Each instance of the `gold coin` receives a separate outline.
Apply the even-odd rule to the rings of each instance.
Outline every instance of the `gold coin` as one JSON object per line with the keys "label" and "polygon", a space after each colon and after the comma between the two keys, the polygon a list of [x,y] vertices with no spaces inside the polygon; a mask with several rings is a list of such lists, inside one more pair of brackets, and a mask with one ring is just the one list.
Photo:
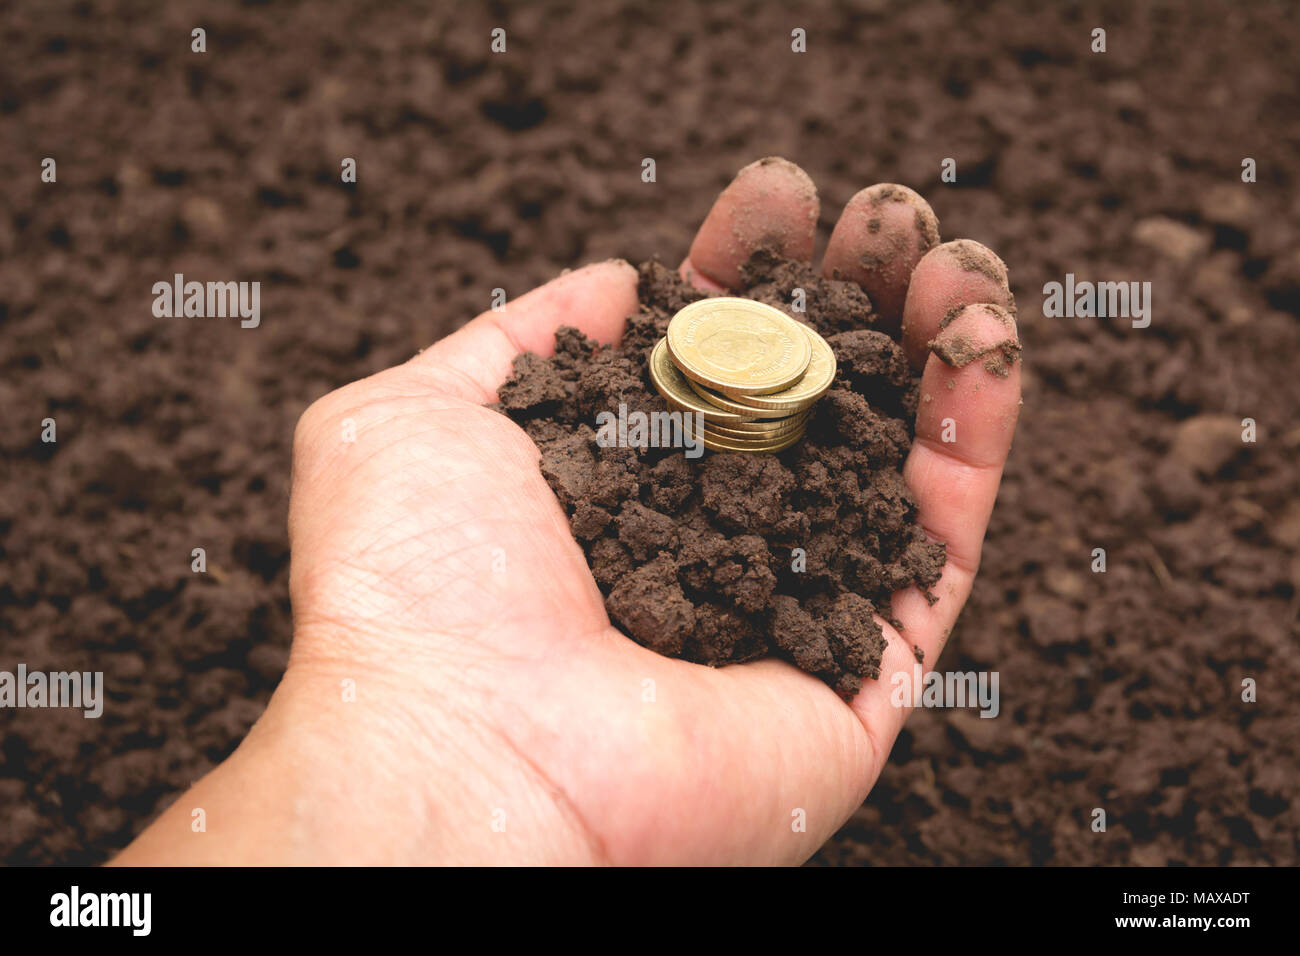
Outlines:
{"label": "gold coin", "polygon": [[648,365],[652,383],[670,407],[677,411],[692,412],[719,422],[741,422],[761,414],[757,413],[745,416],[725,411],[709,405],[694,394],[684,377],[669,358],[667,352],[666,340],[661,339],[652,350]]}
{"label": "gold coin", "polygon": [[800,426],[771,433],[757,433],[735,432],[722,426],[712,426],[706,424],[702,430],[704,434],[717,438],[724,441],[747,446],[765,446],[779,441],[796,432],[804,432],[804,428]]}
{"label": "gold coin", "polygon": [[[745,422],[727,422],[729,427],[747,431],[765,431],[786,427],[797,417],[801,420],[806,419],[808,412],[805,408],[791,412],[764,410],[759,410],[739,404],[688,379],[688,384],[698,396],[717,409],[747,417]],[[757,414],[765,417],[753,418]]]}
{"label": "gold coin", "polygon": [[744,429],[726,425],[705,423],[705,431],[714,433],[719,437],[725,439],[731,438],[752,441],[769,441],[806,427],[806,416],[798,416],[778,421],[769,424],[761,430]]}
{"label": "gold coin", "polygon": [[[733,399],[688,379],[687,382],[695,393],[711,405],[719,409],[747,417],[761,415],[770,419],[779,420],[809,410],[816,399],[791,408],[772,407],[760,408],[753,404],[747,404],[748,400],[758,396],[747,396],[743,398]],[[770,398],[786,394],[786,392],[775,393]],[[766,399],[770,396],[762,396]]]}
{"label": "gold coin", "polygon": [[710,450],[723,452],[774,453],[784,450],[794,445],[803,435],[803,430],[799,431],[766,444],[756,443],[738,443],[733,440],[714,437],[706,431],[702,439],[704,446]]}
{"label": "gold coin", "polygon": [[779,310],[753,300],[731,297],[715,297],[691,303],[674,315],[668,326],[666,338],[670,358],[686,377],[730,395],[756,395],[782,391],[799,381],[806,371],[812,352],[812,346],[803,326]]}
{"label": "gold coin", "polygon": [[745,406],[734,400],[697,382],[687,378],[686,381],[689,387],[701,398],[716,408],[736,414],[752,416],[756,413],[752,406]]}
{"label": "gold coin", "polygon": [[[720,407],[738,414],[751,414],[754,409],[784,412],[803,410],[811,406],[833,383],[837,368],[834,352],[824,338],[810,328],[804,327],[812,348],[811,357],[804,377],[786,390],[770,394],[741,396],[729,401],[715,402]],[[702,396],[713,402],[713,396]]]}
{"label": "gold coin", "polygon": [[727,421],[719,424],[729,432],[739,432],[746,434],[781,432],[786,431],[795,424],[807,424],[807,414],[791,415],[789,419],[756,419],[749,421]]}

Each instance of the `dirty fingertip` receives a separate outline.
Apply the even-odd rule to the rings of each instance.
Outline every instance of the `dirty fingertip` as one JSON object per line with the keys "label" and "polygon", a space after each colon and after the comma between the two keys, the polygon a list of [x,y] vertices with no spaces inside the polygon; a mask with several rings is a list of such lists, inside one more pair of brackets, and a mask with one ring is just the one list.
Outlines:
{"label": "dirty fingertip", "polygon": [[999,378],[1008,378],[1013,367],[1020,361],[1021,351],[1015,320],[1008,310],[993,304],[982,303],[965,306],[944,318],[938,332],[929,344],[929,352],[952,368],[963,368],[977,361],[991,374]]}
{"label": "dirty fingertip", "polygon": [[847,204],[832,234],[825,258],[823,273],[858,283],[871,300],[879,319],[878,326],[885,331],[899,328],[913,270],[924,255],[939,243],[939,225],[937,217],[925,199],[909,188],[898,184],[881,183],[860,191]]}
{"label": "dirty fingertip", "polygon": [[718,197],[693,242],[688,259],[695,270],[719,285],[728,288],[738,288],[741,283],[740,268],[758,249],[771,249],[781,256],[806,261],[811,259],[820,206],[815,185],[800,167],[780,157],[767,157],[744,167]]}
{"label": "dirty fingertip", "polygon": [[974,303],[990,303],[1015,314],[1015,302],[1009,287],[1007,266],[992,250],[973,240],[960,239],[937,246],[925,255],[915,268],[905,302],[902,323],[902,344],[909,359],[918,368],[924,363],[930,341],[938,332],[945,318],[949,318],[966,305]]}

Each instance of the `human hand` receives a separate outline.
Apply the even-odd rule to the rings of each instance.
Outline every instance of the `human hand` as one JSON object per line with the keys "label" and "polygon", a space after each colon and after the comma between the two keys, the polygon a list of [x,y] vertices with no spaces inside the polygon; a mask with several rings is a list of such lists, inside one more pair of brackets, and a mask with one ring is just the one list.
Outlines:
{"label": "human hand", "polygon": [[[776,658],[717,669],[661,657],[615,630],[563,512],[537,467],[538,449],[519,427],[487,407],[521,350],[550,354],[558,325],[573,325],[602,342],[616,341],[637,304],[637,272],[625,263],[605,262],[571,272],[460,329],[408,362],[333,392],[311,405],[296,430],[290,520],[295,635],[288,669],[267,711],[236,753],[168,811],[119,858],[120,863],[568,863],[671,864],[792,863],[809,857],[861,803],[880,772],[908,711],[891,705],[888,681],[868,681],[849,705],[821,681]],[[1019,364],[992,375],[978,358],[1016,338],[1005,312],[967,303],[1011,307],[1004,269],[995,255],[970,242],[941,245],[929,207],[902,187],[872,187],[851,199],[829,240],[822,271],[862,284],[888,326],[901,327],[906,354],[924,369],[916,438],[903,472],[927,534],[947,544],[947,562],[932,605],[916,589],[895,594],[892,609],[907,639],[887,623],[882,676],[913,667],[913,646],[935,660],[969,592],[1019,408]],[[773,159],[743,169],[710,211],[681,269],[702,288],[736,287],[741,264],[761,245],[810,261],[819,208],[813,185],[797,166]],[[193,834],[189,812],[202,806],[209,833]],[[953,444],[939,439],[946,418],[960,423]],[[806,831],[790,826],[795,808],[805,811]],[[657,688],[653,704],[642,701],[646,678]]]}

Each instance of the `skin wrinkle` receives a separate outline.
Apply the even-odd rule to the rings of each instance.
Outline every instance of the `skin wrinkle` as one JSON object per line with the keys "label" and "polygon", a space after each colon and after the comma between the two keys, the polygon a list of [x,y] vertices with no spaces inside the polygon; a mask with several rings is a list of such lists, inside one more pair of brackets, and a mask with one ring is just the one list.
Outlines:
{"label": "skin wrinkle", "polygon": [[[346,480],[339,480],[334,482],[336,492],[326,501],[331,504],[339,494],[346,494],[348,489]],[[365,467],[369,459],[353,463],[351,469],[343,474],[344,479],[352,476],[359,469]],[[396,446],[402,442],[398,439],[381,448],[380,452]],[[431,426],[421,431],[430,433],[438,431],[435,427]],[[450,484],[456,479],[448,478],[446,484]],[[335,454],[342,454],[342,451]]]}
{"label": "skin wrinkle", "polygon": [[[435,632],[436,636],[456,639],[454,644],[436,647],[436,657],[451,664],[441,672],[440,679],[454,679],[468,675],[467,668],[497,661],[531,662],[537,658],[510,654],[504,650],[505,645],[483,641],[486,632],[479,628],[448,628],[444,626]],[[355,619],[346,624],[330,616],[322,615],[297,623],[303,630],[318,630],[322,627],[349,634],[355,632],[359,624],[364,625],[371,636],[378,638],[377,645],[380,650],[415,647],[424,655],[432,650],[428,633],[410,634],[409,640],[399,640],[398,635],[407,635],[407,628],[396,631],[386,626],[377,626],[365,619]],[[407,659],[408,655],[404,653],[396,657],[391,653],[370,656],[371,661],[393,662]],[[345,662],[332,656],[321,656],[322,660],[336,661],[341,667]],[[338,641],[324,641],[325,646],[343,643]],[[469,653],[477,648],[481,653]],[[518,648],[528,645],[515,643]],[[466,682],[464,686],[478,686]]]}
{"label": "skin wrinkle", "polygon": [[[568,821],[571,830],[586,844],[593,862],[605,862],[601,841],[589,828],[567,794],[552,781],[530,758],[525,755],[508,734],[489,721],[470,721],[468,708],[457,708],[450,711],[441,711],[444,717],[455,722],[481,740],[484,732],[505,745],[508,753],[514,757],[517,767],[533,779],[535,792],[548,798],[552,808],[558,816]],[[426,729],[422,721],[414,719],[411,726],[425,736]],[[490,687],[479,688],[480,696],[486,695],[488,701],[493,695]],[[478,754],[500,752],[493,748],[481,748]],[[456,738],[443,734],[439,739],[445,741]],[[483,768],[490,771],[490,762]],[[429,751],[436,754],[437,746]]]}
{"label": "skin wrinkle", "polygon": [[481,725],[504,743],[515,759],[539,781],[561,817],[567,818],[580,837],[585,842],[593,864],[608,866],[612,863],[605,841],[587,822],[583,813],[566,789],[561,786],[516,743],[508,733],[492,724]]}
{"label": "skin wrinkle", "polygon": [[[390,672],[380,663],[391,661],[391,655],[373,653],[391,649],[396,641],[392,628],[371,628],[368,633],[378,641],[356,643],[357,622],[343,623],[326,614],[295,621],[295,638],[300,633],[317,635],[323,639],[299,643],[303,648],[310,647],[313,652],[301,656],[309,672],[314,670],[333,679],[343,676],[357,677],[364,674],[367,680],[394,688],[403,687],[408,675],[403,671]],[[456,653],[440,646],[435,647],[425,634],[412,634],[408,643],[419,646],[422,653],[452,659]],[[465,674],[463,669],[447,668],[439,670],[438,681],[460,682]],[[330,650],[347,650],[347,655],[321,653]],[[295,680],[303,675],[301,670],[294,670]],[[293,653],[300,653],[300,648],[295,646]],[[325,636],[328,631],[334,636]]]}
{"label": "skin wrinkle", "polygon": [[443,363],[429,363],[419,366],[413,366],[408,363],[404,368],[435,371],[439,371],[452,377],[458,378],[477,392],[476,399],[473,404],[480,406],[496,399],[496,389],[487,390],[481,382],[469,373],[454,366]]}
{"label": "skin wrinkle", "polygon": [[[358,563],[367,557],[378,557],[419,540],[411,537],[384,547],[367,548],[339,560],[342,565],[362,571]],[[473,580],[475,576],[470,574],[461,574],[442,582],[434,591],[423,594],[407,608],[409,610],[428,600],[436,597],[445,590],[459,582]],[[467,545],[454,551],[437,553],[436,566],[443,566],[448,559],[457,555],[481,549],[482,545],[477,543]],[[388,569],[391,576],[398,576],[406,567],[415,566],[427,559],[420,555],[415,555],[394,568]],[[430,533],[440,535],[461,525],[469,524],[478,520],[474,515],[436,529],[430,529]],[[379,580],[372,573],[367,573],[366,578],[371,581]],[[530,618],[522,617],[515,620],[526,623]]]}
{"label": "skin wrinkle", "polygon": [[[539,780],[560,814],[568,818],[588,845],[591,861],[598,865],[609,865],[613,862],[604,839],[589,823],[577,800],[535,761],[505,728],[497,726],[496,721],[483,721],[476,726],[487,731],[505,744],[515,758]],[[595,628],[589,633],[609,633],[613,628],[606,626]],[[489,699],[498,696],[488,687],[483,689]],[[527,658],[516,658],[525,662]]]}
{"label": "skin wrinkle", "polygon": [[490,312],[486,313],[489,325],[501,333],[510,349],[515,354],[520,354],[529,351],[519,339],[501,313]]}
{"label": "skin wrinkle", "polygon": [[[482,544],[472,543],[450,551],[439,551],[435,557],[435,567],[446,567],[448,562],[459,555],[481,550]],[[367,557],[381,557],[404,547],[418,544],[419,538],[407,538],[402,541],[383,548],[373,549],[367,554],[357,554],[358,561]],[[427,565],[429,561],[427,553],[421,553],[405,560],[394,568],[388,569],[396,576],[409,567]],[[459,581],[468,579],[468,575],[461,577],[454,577],[444,583],[444,587]],[[424,596],[435,597],[439,592],[440,588]],[[459,524],[469,524],[474,519],[467,519]],[[441,534],[443,529],[437,529],[436,533]],[[448,530],[457,526],[449,525]]]}
{"label": "skin wrinkle", "polygon": [[955,451],[953,444],[935,440],[929,437],[918,434],[914,439],[915,444],[923,446],[929,451],[966,469],[977,472],[1001,472],[1003,465],[1002,461],[993,462],[976,460],[968,455]]}
{"label": "skin wrinkle", "polygon": [[[382,556],[399,545],[393,544],[381,547],[372,542],[372,544],[364,546],[357,552],[357,557],[376,556]],[[380,532],[387,532],[407,522],[400,515],[392,521],[373,530]],[[472,516],[445,526],[441,529],[430,529],[431,532],[450,530],[462,524],[468,523],[476,519]],[[401,505],[414,501],[421,494],[412,494],[403,499],[397,499],[394,504]],[[454,479],[448,479],[449,484]]]}
{"label": "skin wrinkle", "polygon": [[[368,432],[399,421],[406,417],[423,420],[431,413],[462,410],[446,407],[405,411],[395,415],[381,415],[374,417],[368,417],[363,413],[400,399],[385,399],[381,402],[362,404],[351,407],[344,413],[330,416],[335,435],[340,434],[339,427],[343,421],[349,418],[358,419],[357,439]],[[404,439],[412,437],[408,435],[395,437],[391,442],[371,450],[367,458],[354,463],[354,468],[363,466],[368,459],[392,448],[410,443]],[[431,423],[425,428],[412,434],[417,437],[422,434],[438,432],[441,427]],[[335,448],[333,457],[337,458],[346,451]],[[344,442],[340,439],[337,445],[356,444]]]}

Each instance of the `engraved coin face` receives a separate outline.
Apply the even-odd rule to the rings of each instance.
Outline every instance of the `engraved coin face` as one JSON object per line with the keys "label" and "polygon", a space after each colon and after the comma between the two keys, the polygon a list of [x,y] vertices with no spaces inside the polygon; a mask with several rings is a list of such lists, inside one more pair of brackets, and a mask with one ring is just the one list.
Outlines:
{"label": "engraved coin face", "polygon": [[770,337],[764,334],[766,330],[728,327],[707,329],[707,334],[699,343],[699,353],[710,363],[735,375],[743,374],[747,370],[768,360]]}
{"label": "engraved coin face", "polygon": [[789,388],[804,375],[812,355],[812,346],[803,326],[775,308],[751,300],[731,297],[717,297],[691,303],[676,314],[669,323],[666,338],[669,354],[673,362],[687,378],[730,396],[767,394]]}
{"label": "engraved coin face", "polygon": [[837,368],[836,358],[830,345],[816,331],[803,327],[811,346],[811,357],[805,374],[798,382],[784,390],[770,394],[738,396],[728,403],[719,403],[721,407],[740,414],[751,414],[751,409],[786,413],[808,408],[830,387],[834,380]]}

